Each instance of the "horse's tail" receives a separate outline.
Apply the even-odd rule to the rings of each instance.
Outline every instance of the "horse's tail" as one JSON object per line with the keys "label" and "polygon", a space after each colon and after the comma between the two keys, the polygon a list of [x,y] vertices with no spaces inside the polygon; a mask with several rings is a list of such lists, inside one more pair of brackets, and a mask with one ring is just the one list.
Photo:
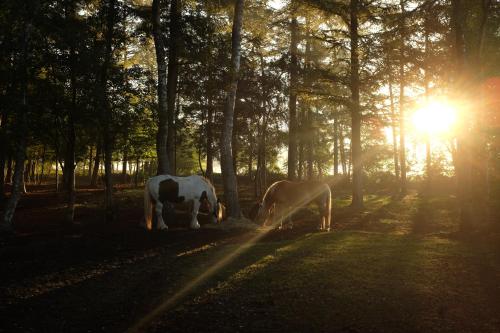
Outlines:
{"label": "horse's tail", "polygon": [[153,207],[151,197],[151,195],[149,191],[149,180],[148,180],[145,185],[144,194],[144,227],[149,230],[153,229],[152,228],[152,213]]}
{"label": "horse's tail", "polygon": [[332,196],[330,188],[328,184],[325,184],[326,189],[325,200],[325,211],[326,209],[325,216],[325,220],[326,218],[325,225],[326,223],[325,228],[329,231],[331,227],[331,223],[332,205]]}

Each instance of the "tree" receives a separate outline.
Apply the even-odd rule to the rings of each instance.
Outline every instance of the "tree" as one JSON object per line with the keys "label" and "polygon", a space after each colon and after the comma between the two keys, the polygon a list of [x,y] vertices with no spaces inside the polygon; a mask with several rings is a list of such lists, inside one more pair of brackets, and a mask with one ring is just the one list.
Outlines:
{"label": "tree", "polygon": [[167,149],[168,159],[171,165],[170,168],[170,172],[174,174],[176,173],[175,157],[175,134],[176,128],[174,123],[175,111],[175,104],[177,93],[178,69],[178,51],[180,35],[180,18],[182,9],[178,0],[171,0],[170,9],[169,36],[168,71],[167,82],[167,124],[168,128],[167,133]]}
{"label": "tree", "polygon": [[232,141],[233,135],[234,110],[240,69],[241,45],[241,33],[243,20],[244,0],[236,0],[234,11],[233,25],[232,30],[231,64],[230,73],[230,79],[226,94],[226,100],[224,108],[224,122],[221,140],[221,168],[224,186],[224,195],[227,205],[227,213],[229,217],[239,218],[241,214],[239,204],[236,173],[233,167]]}
{"label": "tree", "polygon": [[290,76],[289,97],[289,115],[288,158],[288,179],[295,180],[296,178],[297,148],[297,100],[298,78],[298,62],[297,55],[298,33],[298,22],[293,9],[292,10],[292,16],[290,24],[290,33],[291,37],[290,42],[290,71],[289,78]]}
{"label": "tree", "polygon": [[161,26],[161,0],[153,0],[152,10],[153,33],[156,55],[157,71],[158,81],[157,85],[158,111],[158,117],[159,121],[158,125],[157,140],[158,174],[167,174],[171,173],[171,170],[168,151],[168,132],[169,128],[168,123],[170,117],[168,113],[172,111],[168,109],[167,88],[167,70],[166,55]]}
{"label": "tree", "polygon": [[15,125],[17,146],[15,156],[15,167],[11,195],[5,207],[2,222],[0,225],[0,231],[12,232],[13,228],[13,219],[16,207],[21,195],[23,184],[23,178],[25,165],[24,163],[26,155],[26,147],[27,121],[29,109],[29,99],[28,92],[30,61],[30,57],[29,53],[32,40],[33,21],[33,17],[32,13],[37,13],[39,5],[38,1],[27,1],[22,8],[22,17],[23,19],[21,32],[22,34],[19,39],[21,44],[21,49],[19,57],[19,64],[17,70],[19,72],[20,94],[19,106],[17,120]]}
{"label": "tree", "polygon": [[350,66],[351,70],[350,74],[351,106],[352,146],[353,175],[352,202],[352,206],[358,209],[363,208],[363,186],[362,182],[363,174],[361,139],[361,119],[359,83],[359,65],[358,42],[359,37],[358,32],[358,0],[351,0],[350,5],[350,23],[349,28],[350,38],[351,60]]}
{"label": "tree", "polygon": [[405,88],[406,84],[405,79],[405,68],[406,54],[405,50],[406,28],[405,0],[400,0],[401,14],[399,24],[399,36],[400,40],[399,51],[399,76],[400,82],[399,95],[400,93],[399,102],[399,133],[400,143],[399,147],[400,161],[400,170],[401,174],[400,185],[400,189],[401,195],[405,196],[407,191],[406,162],[405,126]]}
{"label": "tree", "polygon": [[112,165],[113,141],[111,129],[113,119],[108,94],[108,72],[110,68],[112,59],[112,47],[116,14],[116,0],[108,0],[107,5],[103,4],[102,10],[106,12],[105,48],[104,55],[104,59],[101,70],[100,85],[100,96],[103,124],[104,129],[103,138],[104,145],[105,193],[106,221],[112,222],[115,217],[113,202]]}

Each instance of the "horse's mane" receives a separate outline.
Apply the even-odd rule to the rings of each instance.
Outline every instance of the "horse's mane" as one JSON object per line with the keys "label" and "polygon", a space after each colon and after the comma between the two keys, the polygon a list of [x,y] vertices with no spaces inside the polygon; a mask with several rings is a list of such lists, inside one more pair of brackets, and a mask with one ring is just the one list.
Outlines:
{"label": "horse's mane", "polygon": [[280,181],[276,181],[268,187],[266,191],[262,197],[261,202],[264,203],[269,195],[271,195],[275,188],[277,183],[281,182]]}

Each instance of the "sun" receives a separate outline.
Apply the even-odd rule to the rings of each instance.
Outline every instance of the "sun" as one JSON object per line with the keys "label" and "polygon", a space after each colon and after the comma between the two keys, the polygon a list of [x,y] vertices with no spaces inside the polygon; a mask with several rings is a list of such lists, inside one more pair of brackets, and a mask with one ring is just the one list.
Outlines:
{"label": "sun", "polygon": [[454,106],[449,102],[442,100],[434,100],[427,103],[422,107],[414,112],[412,119],[413,124],[418,132],[421,132],[430,135],[434,135],[446,133],[451,131],[455,124],[457,119],[457,112]]}

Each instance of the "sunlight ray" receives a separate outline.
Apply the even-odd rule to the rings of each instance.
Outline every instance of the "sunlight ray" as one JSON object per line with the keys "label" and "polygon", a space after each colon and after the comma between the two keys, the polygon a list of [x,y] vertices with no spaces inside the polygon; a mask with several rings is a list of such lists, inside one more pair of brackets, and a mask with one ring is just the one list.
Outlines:
{"label": "sunlight ray", "polygon": [[[159,305],[149,313],[143,317],[135,324],[126,331],[130,333],[142,331],[161,314],[175,306],[186,296],[197,287],[215,275],[220,270],[224,268],[231,263],[246,251],[253,247],[256,243],[272,230],[281,222],[279,218],[272,221],[272,226],[258,229],[256,234],[251,237],[236,248],[236,250],[221,259],[204,272],[204,273],[185,284],[186,285]],[[309,196],[305,196],[295,207],[284,210],[281,219],[286,219],[303,206],[310,202]],[[316,189],[312,197],[316,197],[322,193],[321,189]]]}

